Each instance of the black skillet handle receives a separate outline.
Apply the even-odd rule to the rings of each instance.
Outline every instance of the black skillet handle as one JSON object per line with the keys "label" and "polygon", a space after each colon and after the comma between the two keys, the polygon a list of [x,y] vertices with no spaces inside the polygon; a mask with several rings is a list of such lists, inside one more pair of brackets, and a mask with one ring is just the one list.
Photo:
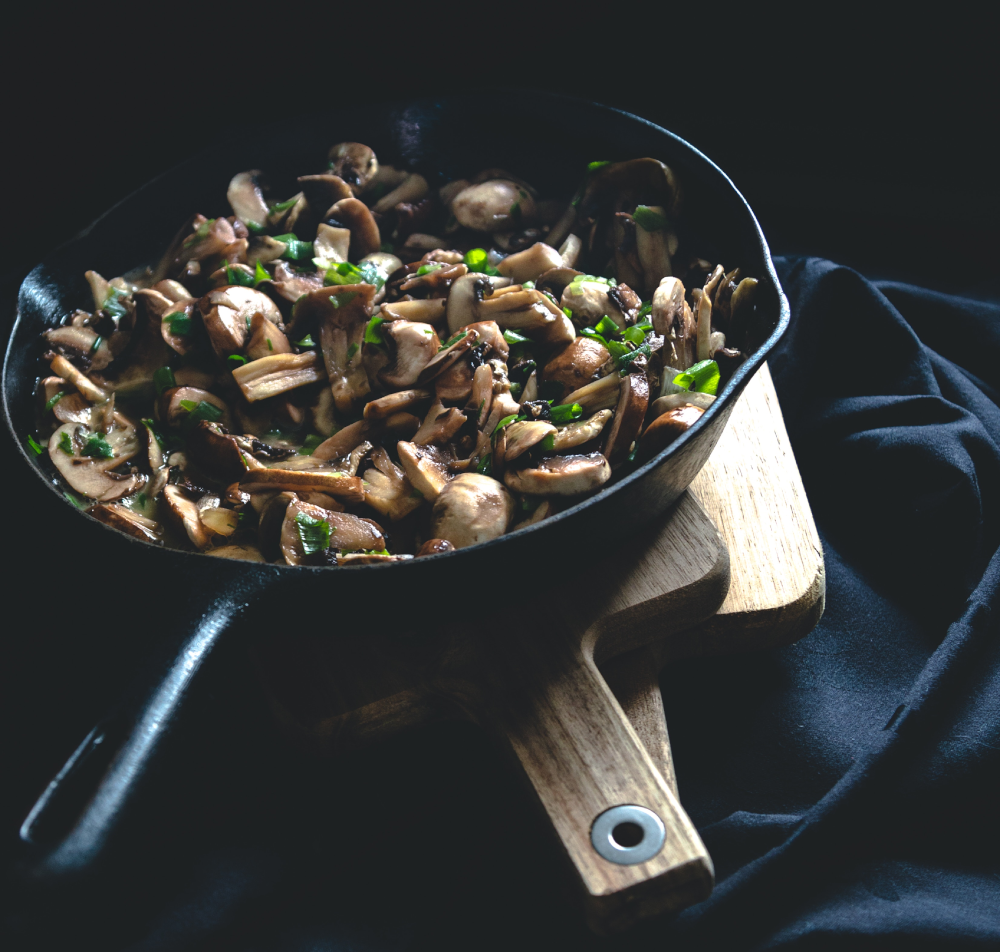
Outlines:
{"label": "black skillet handle", "polygon": [[87,735],[30,810],[19,831],[27,853],[24,868],[30,880],[55,883],[72,880],[101,866],[118,829],[122,826],[164,748],[164,740],[175,726],[201,670],[222,639],[277,580],[273,566],[239,567],[247,563],[230,563],[223,571],[213,574],[213,588],[189,595],[177,621],[171,624],[173,634],[146,663],[146,670],[112,712],[99,722]]}

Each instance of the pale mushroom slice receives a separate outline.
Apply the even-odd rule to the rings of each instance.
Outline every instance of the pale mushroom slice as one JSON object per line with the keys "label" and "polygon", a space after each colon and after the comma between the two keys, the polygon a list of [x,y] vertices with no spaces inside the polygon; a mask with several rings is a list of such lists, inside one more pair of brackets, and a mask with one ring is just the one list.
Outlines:
{"label": "pale mushroom slice", "polygon": [[391,393],[366,404],[363,413],[364,419],[369,421],[384,420],[398,412],[409,409],[425,401],[432,399],[433,395],[430,390],[418,388],[412,388]]}
{"label": "pale mushroom slice", "polygon": [[[500,328],[521,331],[529,333],[542,330],[545,326],[556,322],[558,307],[554,311],[550,301],[537,289],[526,289],[515,285],[508,288],[502,289],[479,303],[476,308],[477,317],[481,320],[494,321]],[[566,316],[559,312],[558,317]]]}
{"label": "pale mushroom slice", "polygon": [[174,428],[181,426],[192,412],[189,408],[190,404],[194,404],[196,409],[203,402],[219,411],[218,421],[228,429],[230,416],[226,403],[216,395],[206,390],[194,387],[182,386],[169,389],[162,394],[156,405],[156,415],[159,420]]}
{"label": "pale mushroom slice", "polygon": [[316,352],[308,351],[301,354],[277,354],[251,361],[233,370],[231,375],[248,402],[252,403],[270,398],[308,384],[319,382],[326,377],[325,369]]}
{"label": "pale mushroom slice", "polygon": [[435,330],[430,324],[399,320],[384,322],[380,328],[383,340],[389,352],[390,363],[378,373],[378,378],[384,386],[395,389],[413,386],[426,366],[439,351],[441,343]]}
{"label": "pale mushroom slice", "polygon": [[511,278],[484,275],[477,272],[470,272],[457,278],[450,287],[447,299],[447,310],[448,332],[453,335],[463,328],[478,320],[478,305],[496,291],[512,285]]}
{"label": "pale mushroom slice", "polygon": [[419,445],[444,444],[451,440],[467,421],[467,416],[455,407],[447,408],[437,399],[428,412],[421,426],[412,438],[412,442]]}
{"label": "pale mushroom slice", "polygon": [[259,169],[239,173],[231,180],[227,192],[227,198],[237,218],[254,231],[261,231],[266,225],[269,212],[259,183],[262,173]]}
{"label": "pale mushroom slice", "polygon": [[[550,437],[549,444],[553,444],[556,432],[556,427],[550,423],[538,420],[525,420],[512,423],[503,429],[504,444],[503,460],[507,462],[515,460],[531,449]],[[495,452],[499,453],[499,443]]]}
{"label": "pale mushroom slice", "polygon": [[224,433],[218,424],[202,420],[187,434],[186,451],[190,458],[208,475],[227,482],[245,479],[248,471],[247,457],[234,437]]}
{"label": "pale mushroom slice", "polygon": [[716,396],[705,393],[685,391],[665,395],[657,398],[650,406],[648,415],[651,421],[669,411],[677,409],[686,405],[691,405],[706,411],[716,399]]}
{"label": "pale mushroom slice", "polygon": [[563,399],[563,404],[580,404],[584,411],[592,412],[603,409],[612,409],[616,407],[619,401],[620,383],[621,379],[617,373],[613,373],[588,384],[566,395]]}
{"label": "pale mushroom slice", "polygon": [[335,227],[322,222],[317,228],[317,235],[313,243],[315,257],[322,260],[328,264],[342,263],[348,260],[351,233],[348,228]]}
{"label": "pale mushroom slice", "polygon": [[697,333],[697,323],[685,299],[685,289],[683,283],[675,277],[665,277],[654,292],[652,300],[651,314],[654,331],[665,338],[666,351],[664,358],[666,364],[681,371],[688,369],[695,361]]}
{"label": "pale mushroom slice", "polygon": [[604,409],[595,413],[589,418],[558,427],[553,442],[553,450],[558,453],[586,443],[600,435],[605,426],[612,416],[612,410]]}
{"label": "pale mushroom slice", "polygon": [[618,404],[615,410],[614,419],[606,436],[603,453],[614,470],[624,464],[635,451],[636,443],[642,428],[649,402],[649,385],[645,373],[630,373],[621,379]]}
{"label": "pale mushroom slice", "polygon": [[522,283],[526,281],[534,281],[542,274],[554,268],[562,266],[564,262],[561,253],[545,243],[539,241],[527,249],[509,255],[500,262],[497,269],[501,275],[511,278],[515,283]]}
{"label": "pale mushroom slice", "polygon": [[349,229],[351,234],[350,257],[357,260],[380,250],[381,242],[379,228],[369,208],[357,198],[342,199],[331,206],[325,216],[340,222]]}
{"label": "pale mushroom slice", "polygon": [[258,547],[250,544],[234,544],[205,549],[204,554],[215,557],[262,563],[266,562],[266,560]]}
{"label": "pale mushroom slice", "polygon": [[199,549],[205,549],[211,544],[211,534],[202,523],[199,509],[196,503],[187,497],[181,487],[174,485],[167,485],[163,491],[163,497],[173,518],[185,532],[192,543]]}
{"label": "pale mushroom slice", "polygon": [[339,459],[351,453],[355,448],[364,443],[371,429],[371,424],[366,420],[360,420],[342,428],[322,443],[313,451],[312,459],[329,460]]}
{"label": "pale mushroom slice", "polygon": [[691,293],[696,324],[696,343],[695,354],[698,361],[710,359],[711,353],[710,347],[711,341],[711,320],[712,308],[711,297],[701,289],[695,288]]}
{"label": "pale mushroom slice", "polygon": [[451,477],[448,468],[449,455],[435,447],[400,441],[397,445],[397,452],[401,465],[413,487],[420,492],[426,501],[433,502],[448,483]]}
{"label": "pale mushroom slice", "polygon": [[133,473],[121,474],[112,471],[130,459],[139,451],[139,442],[133,426],[114,426],[108,434],[99,434],[80,424],[67,423],[56,429],[49,441],[48,448],[50,459],[71,488],[88,498],[103,501],[112,501],[131,494],[144,483],[144,477]]}
{"label": "pale mushroom slice", "polygon": [[70,324],[44,331],[44,336],[50,348],[66,357],[86,361],[90,371],[99,372],[109,365],[113,356],[107,340],[88,327],[75,327]]}
{"label": "pale mushroom slice", "polygon": [[89,510],[89,514],[100,521],[135,538],[157,545],[163,545],[162,528],[157,522],[129,509],[125,506],[117,503],[98,503]]}
{"label": "pale mushroom slice", "polygon": [[677,251],[677,238],[662,206],[640,206],[633,215],[636,225],[635,233],[637,253],[643,276],[643,286],[648,294],[658,287],[662,279],[673,274],[671,256]]}
{"label": "pale mushroom slice", "polygon": [[429,193],[429,185],[424,177],[416,173],[411,173],[391,191],[379,199],[372,208],[376,214],[386,214],[401,203],[418,203]]}
{"label": "pale mushroom slice", "polygon": [[286,562],[291,565],[312,564],[327,564],[326,550],[351,552],[361,550],[373,550],[380,551],[385,549],[385,536],[380,526],[374,521],[343,512],[334,512],[297,500],[290,503],[286,508],[280,536],[280,548]]}
{"label": "pale mushroom slice", "polygon": [[409,481],[404,471],[395,465],[382,447],[376,447],[370,455],[375,466],[363,474],[364,501],[378,512],[388,517],[391,521],[396,522],[408,515],[422,504],[423,496]]}
{"label": "pale mushroom slice", "polygon": [[323,471],[312,470],[300,471],[271,467],[248,472],[239,486],[242,491],[250,493],[272,490],[283,490],[291,492],[323,492],[347,503],[356,503],[365,500],[365,490],[360,479],[332,469]]}
{"label": "pale mushroom slice", "polygon": [[534,466],[520,469],[508,469],[505,474],[505,483],[511,490],[530,495],[554,495],[573,496],[596,490],[611,478],[611,467],[601,452],[582,455],[553,456],[542,460]]}
{"label": "pale mushroom slice", "polygon": [[582,241],[576,234],[569,234],[559,247],[558,252],[560,259],[560,266],[566,268],[574,269],[582,249]]}
{"label": "pale mushroom slice", "polygon": [[[383,303],[380,310],[381,316],[387,321],[403,320],[418,323],[434,325],[440,324],[445,318],[449,298],[440,298],[436,299],[421,299]],[[452,294],[455,289],[452,285]]]}
{"label": "pale mushroom slice", "polygon": [[502,536],[512,521],[515,510],[515,501],[502,483],[488,476],[476,473],[464,473],[457,476],[443,488],[434,503],[431,515],[431,531],[436,538],[448,541],[456,548],[462,548]]}
{"label": "pale mushroom slice", "polygon": [[628,323],[624,314],[614,299],[608,294],[612,290],[610,285],[599,281],[575,280],[565,286],[559,305],[572,311],[574,323],[594,326],[605,316],[610,317],[618,326],[620,330],[624,330]]}
{"label": "pale mushroom slice", "polygon": [[524,220],[533,218],[535,214],[535,202],[530,193],[518,183],[503,179],[494,179],[473,185],[460,192],[452,199],[451,206],[452,213],[461,226],[492,234],[510,230],[519,226]]}
{"label": "pale mushroom slice", "polygon": [[77,389],[83,397],[93,403],[106,401],[109,397],[109,391],[99,386],[92,381],[64,357],[56,354],[52,359],[50,364],[53,374],[65,379]]}
{"label": "pale mushroom slice", "polygon": [[241,354],[254,315],[260,313],[279,328],[284,327],[280,312],[269,296],[257,290],[236,285],[232,285],[210,291],[198,303],[204,325],[216,355],[223,359],[233,354]]}
{"label": "pale mushroom slice", "polygon": [[379,163],[373,150],[365,144],[356,142],[342,142],[331,147],[328,157],[330,170],[350,186],[355,195],[362,193],[379,172]]}
{"label": "pale mushroom slice", "polygon": [[249,339],[246,345],[246,355],[250,361],[277,354],[288,354],[294,352],[286,335],[271,321],[265,318],[264,314],[257,312],[251,319],[249,330]]}

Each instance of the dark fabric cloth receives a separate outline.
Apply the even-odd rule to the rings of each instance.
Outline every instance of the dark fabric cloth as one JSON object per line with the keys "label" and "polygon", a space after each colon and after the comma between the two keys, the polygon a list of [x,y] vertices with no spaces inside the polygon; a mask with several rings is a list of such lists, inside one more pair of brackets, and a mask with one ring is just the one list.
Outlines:
{"label": "dark fabric cloth", "polygon": [[[488,949],[857,950],[1000,948],[1000,624],[1000,308],[897,284],[877,283],[822,259],[778,259],[777,266],[792,307],[793,325],[770,363],[794,449],[822,537],[827,569],[827,611],[814,632],[794,646],[745,657],[684,661],[667,667],[661,680],[682,799],[715,861],[718,884],[708,901],[606,941],[586,933],[573,902],[568,876],[513,774],[470,725],[446,726],[321,765],[286,750],[259,699],[245,702],[217,686],[182,746],[188,759],[165,774],[160,805],[137,830],[158,829],[159,879],[137,876],[133,893],[110,894],[108,909],[65,920],[64,931],[78,948],[282,950]],[[9,920],[24,946],[52,933],[52,916],[23,906]]]}

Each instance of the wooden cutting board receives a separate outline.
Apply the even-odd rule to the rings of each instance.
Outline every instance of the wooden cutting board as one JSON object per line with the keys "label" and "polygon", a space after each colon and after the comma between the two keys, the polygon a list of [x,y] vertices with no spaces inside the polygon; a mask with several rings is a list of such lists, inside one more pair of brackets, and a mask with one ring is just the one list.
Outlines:
{"label": "wooden cutting board", "polygon": [[[405,637],[374,632],[349,640],[287,633],[259,645],[254,656],[274,713],[295,742],[319,754],[330,754],[373,743],[412,727],[455,716],[470,717],[493,732],[520,767],[549,818],[582,884],[588,922],[599,932],[616,931],[646,916],[702,900],[714,884],[711,860],[678,801],[658,681],[661,666],[672,658],[768,648],[796,640],[812,629],[823,609],[824,579],[822,553],[766,366],[747,387],[709,464],[663,522],[586,571],[582,584],[551,591],[513,613],[485,597],[483,615]],[[663,847],[648,860],[623,863],[627,848],[614,863],[598,853],[591,833],[602,814],[625,805],[643,806],[662,820]],[[504,586],[492,582],[486,589],[500,595]]]}

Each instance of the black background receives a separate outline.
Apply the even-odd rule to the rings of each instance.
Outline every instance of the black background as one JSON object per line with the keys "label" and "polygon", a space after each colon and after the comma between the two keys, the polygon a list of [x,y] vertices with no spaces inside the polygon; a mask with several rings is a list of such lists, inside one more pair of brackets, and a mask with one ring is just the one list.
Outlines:
{"label": "black background", "polygon": [[[319,109],[363,110],[373,100],[483,89],[481,112],[469,122],[517,124],[498,86],[543,88],[596,100],[639,114],[682,135],[725,169],[755,209],[775,254],[814,253],[853,265],[865,273],[993,299],[997,298],[996,75],[989,22],[906,21],[833,11],[796,26],[713,10],[655,23],[637,8],[592,13],[413,7],[272,9],[265,14],[172,5],[156,28],[139,33],[123,15],[93,8],[71,14],[40,6],[6,18],[7,54],[2,60],[4,130],[3,320],[9,328],[17,282],[37,261],[134,188],[239,126],[264,119],[306,124]],[[170,801],[159,834],[176,852],[215,834],[216,872],[173,866],[151,894],[92,913],[106,927],[108,949],[144,934],[153,919],[164,949],[182,940],[185,918],[222,924],[228,948],[268,947],[291,908],[301,933],[333,894],[340,918],[373,948],[407,943],[434,945],[434,916],[449,917],[446,946],[487,926],[499,942],[506,907],[540,917],[539,942],[580,935],[561,893],[562,872],[544,852],[515,885],[489,871],[494,851],[509,869],[540,831],[519,790],[471,728],[447,728],[332,768],[311,766],[282,751],[245,670],[234,659],[202,709],[206,726],[164,789]],[[83,553],[59,549],[59,522],[22,508],[8,516],[10,538],[4,572],[8,620],[3,637],[4,774],[0,840],[5,857],[14,849],[17,826],[38,793],[122,687],[146,650],[142,624],[115,618],[113,585]],[[385,835],[360,831],[340,845],[336,813],[364,799],[391,812],[410,860],[396,863]],[[287,839],[331,856],[326,880],[285,869]],[[424,869],[412,854],[435,849],[443,836],[455,847],[454,861]],[[164,598],[161,582],[148,580],[152,594]],[[17,915],[47,917],[26,905]],[[858,358],[846,340],[844,360]]]}

